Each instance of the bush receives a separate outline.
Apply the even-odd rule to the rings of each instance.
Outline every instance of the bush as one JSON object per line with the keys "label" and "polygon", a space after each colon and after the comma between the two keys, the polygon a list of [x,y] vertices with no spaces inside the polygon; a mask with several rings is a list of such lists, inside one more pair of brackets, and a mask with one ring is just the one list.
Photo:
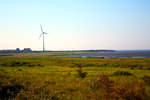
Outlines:
{"label": "bush", "polygon": [[80,68],[86,66],[85,64],[81,63],[73,63],[72,62],[71,67],[76,67]]}
{"label": "bush", "polygon": [[126,71],[117,71],[113,73],[112,76],[128,76],[132,75],[130,72]]}
{"label": "bush", "polygon": [[82,72],[81,70],[77,70],[78,74],[81,78],[85,78],[86,77],[88,73],[86,72]]}
{"label": "bush", "polygon": [[18,69],[18,71],[22,71],[22,69]]}
{"label": "bush", "polygon": [[7,99],[16,97],[16,95],[22,90],[20,89],[24,89],[24,87],[25,86],[21,85],[22,84],[18,82],[17,79],[13,78],[11,78],[8,76],[2,76],[1,74],[0,79],[1,77],[0,84],[0,99],[4,100],[8,100]]}
{"label": "bush", "polygon": [[87,72],[83,72],[82,69],[82,65],[78,65],[78,68],[80,69],[77,70],[79,77],[84,78],[86,77],[88,73]]}
{"label": "bush", "polygon": [[146,91],[145,84],[143,82],[137,81],[126,82],[128,81],[123,82],[120,86],[120,82],[114,81],[110,79],[107,75],[101,75],[99,76],[95,79],[91,80],[88,84],[88,85],[92,90],[93,91],[92,94],[94,97],[94,99],[98,99],[99,100],[100,97],[101,99],[102,100],[149,100],[147,99],[148,97],[146,93]]}
{"label": "bush", "polygon": [[142,79],[143,79],[146,84],[150,85],[150,76],[145,75]]}
{"label": "bush", "polygon": [[43,66],[43,65],[35,63],[27,62],[22,62],[15,61],[7,63],[2,63],[1,66],[8,67],[17,67],[26,66],[30,67],[39,66]]}
{"label": "bush", "polygon": [[133,81],[131,82],[125,82],[120,86],[118,86],[116,85],[114,93],[113,93],[115,100],[149,100],[147,95],[146,92],[145,84],[141,83],[143,82],[137,81]]}
{"label": "bush", "polygon": [[150,70],[150,67],[148,67],[147,70]]}
{"label": "bush", "polygon": [[108,76],[106,75],[101,75],[99,76],[95,79],[91,80],[93,81],[88,84],[88,85],[92,90],[96,91],[97,90],[102,89],[107,92],[112,92],[113,88],[112,90],[114,83],[114,81],[110,80]]}

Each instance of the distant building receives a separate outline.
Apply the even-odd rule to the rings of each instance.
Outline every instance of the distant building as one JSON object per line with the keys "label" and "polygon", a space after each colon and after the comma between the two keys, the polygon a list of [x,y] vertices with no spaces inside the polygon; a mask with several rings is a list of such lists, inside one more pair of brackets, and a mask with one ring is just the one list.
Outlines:
{"label": "distant building", "polygon": [[22,50],[21,50],[18,48],[17,47],[15,51],[15,49],[13,50],[0,50],[0,53],[25,53],[32,52],[31,48],[25,48]]}
{"label": "distant building", "polygon": [[26,53],[27,52],[32,52],[31,48],[23,48],[25,49],[21,51],[24,52]]}
{"label": "distant building", "polygon": [[0,50],[0,53],[16,53],[16,50]]}
{"label": "distant building", "polygon": [[16,48],[16,52],[18,53],[22,51],[18,48]]}

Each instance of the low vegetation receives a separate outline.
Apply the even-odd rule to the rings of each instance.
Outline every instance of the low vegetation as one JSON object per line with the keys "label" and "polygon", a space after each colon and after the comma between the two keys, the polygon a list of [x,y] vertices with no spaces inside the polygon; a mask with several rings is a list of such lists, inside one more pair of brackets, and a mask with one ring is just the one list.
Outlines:
{"label": "low vegetation", "polygon": [[86,77],[88,73],[87,72],[83,72],[82,67],[80,66],[77,71],[78,72],[78,76],[82,78],[85,78]]}
{"label": "low vegetation", "polygon": [[128,76],[132,75],[130,72],[126,71],[117,71],[113,73],[112,76]]}
{"label": "low vegetation", "polygon": [[150,85],[150,76],[146,75],[142,78],[146,84]]}
{"label": "low vegetation", "polygon": [[150,100],[150,58],[110,58],[106,59],[98,58],[78,58],[60,57],[48,56],[52,54],[40,55],[28,56],[32,54],[16,55],[17,54],[9,56],[1,56],[0,59],[0,100]]}

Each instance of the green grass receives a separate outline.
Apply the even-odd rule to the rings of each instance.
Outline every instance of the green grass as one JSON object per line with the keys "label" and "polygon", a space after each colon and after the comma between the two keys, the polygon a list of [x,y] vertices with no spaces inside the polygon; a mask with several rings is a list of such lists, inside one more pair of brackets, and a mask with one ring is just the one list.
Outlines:
{"label": "green grass", "polygon": [[[43,54],[14,54],[10,56],[0,56],[0,99],[5,100],[5,99],[24,100],[117,100],[150,100],[150,70],[150,58],[111,58],[107,59],[95,58],[79,58],[65,57],[61,57],[49,56],[55,54],[48,53]],[[85,73],[84,72],[88,73],[83,77],[79,77],[79,74]],[[124,72],[130,73],[133,75],[124,75],[123,76]],[[82,70],[80,73],[77,71]],[[54,55],[58,55],[57,53]],[[117,72],[117,74],[113,75]]]}

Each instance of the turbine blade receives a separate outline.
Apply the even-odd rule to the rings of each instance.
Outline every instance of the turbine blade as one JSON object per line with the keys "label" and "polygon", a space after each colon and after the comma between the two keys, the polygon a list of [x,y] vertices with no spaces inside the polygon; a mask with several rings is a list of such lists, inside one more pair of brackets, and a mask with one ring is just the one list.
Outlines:
{"label": "turbine blade", "polygon": [[43,34],[43,32],[42,25],[40,23],[41,30]]}
{"label": "turbine blade", "polygon": [[44,33],[40,34],[39,39],[40,39],[43,34]]}

